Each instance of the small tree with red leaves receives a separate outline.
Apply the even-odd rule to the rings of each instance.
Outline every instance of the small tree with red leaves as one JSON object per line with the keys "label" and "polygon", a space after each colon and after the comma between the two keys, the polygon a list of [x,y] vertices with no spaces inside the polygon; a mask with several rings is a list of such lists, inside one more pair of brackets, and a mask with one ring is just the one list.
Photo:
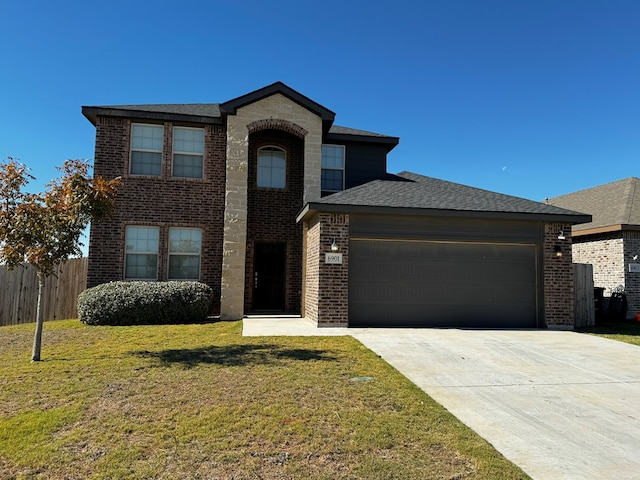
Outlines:
{"label": "small tree with red leaves", "polygon": [[42,306],[42,294],[46,278],[52,274],[56,266],[71,257],[81,255],[81,239],[83,232],[90,222],[97,222],[109,216],[115,207],[115,196],[121,183],[119,179],[106,180],[100,177],[90,178],[88,162],[81,160],[66,160],[60,169],[62,176],[47,185],[44,193],[28,193],[23,190],[33,177],[25,165],[10,157],[0,165],[0,262],[6,264],[10,270],[27,262],[36,268],[38,280],[37,320],[31,361],[40,361],[44,310]]}

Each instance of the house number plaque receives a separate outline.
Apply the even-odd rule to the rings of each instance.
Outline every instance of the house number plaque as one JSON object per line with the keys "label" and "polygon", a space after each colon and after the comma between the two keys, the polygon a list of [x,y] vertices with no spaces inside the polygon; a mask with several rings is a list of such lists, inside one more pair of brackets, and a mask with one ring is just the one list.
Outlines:
{"label": "house number plaque", "polygon": [[640,264],[636,263],[630,263],[629,266],[629,272],[632,273],[640,273]]}
{"label": "house number plaque", "polygon": [[341,264],[343,263],[342,254],[343,253],[325,253],[325,263],[328,264]]}

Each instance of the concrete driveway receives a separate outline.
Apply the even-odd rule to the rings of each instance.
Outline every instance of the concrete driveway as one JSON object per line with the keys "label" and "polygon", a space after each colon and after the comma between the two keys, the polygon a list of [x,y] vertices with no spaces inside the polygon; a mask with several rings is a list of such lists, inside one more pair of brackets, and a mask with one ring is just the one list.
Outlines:
{"label": "concrete driveway", "polygon": [[640,479],[640,347],[573,332],[534,330],[379,329],[318,329],[302,319],[285,319],[281,322],[265,319],[246,319],[244,326],[244,335],[324,335],[350,334],[378,354],[533,478],[542,480],[557,479]]}

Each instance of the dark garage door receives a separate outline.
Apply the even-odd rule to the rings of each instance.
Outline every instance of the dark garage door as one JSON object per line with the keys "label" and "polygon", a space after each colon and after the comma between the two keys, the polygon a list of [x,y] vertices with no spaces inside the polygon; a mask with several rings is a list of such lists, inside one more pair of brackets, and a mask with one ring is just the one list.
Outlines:
{"label": "dark garage door", "polygon": [[536,246],[532,244],[465,243],[459,242],[359,240],[352,238],[349,249],[349,325],[353,327],[374,326],[415,326],[505,328],[535,328],[537,324]]}

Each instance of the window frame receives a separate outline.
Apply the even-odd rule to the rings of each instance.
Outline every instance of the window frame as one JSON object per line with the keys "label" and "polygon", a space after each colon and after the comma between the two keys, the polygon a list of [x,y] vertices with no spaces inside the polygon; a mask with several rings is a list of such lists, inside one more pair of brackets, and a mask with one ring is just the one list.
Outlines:
{"label": "window frame", "polygon": [[[321,144],[321,192],[327,192],[334,193],[339,192],[345,190],[346,174],[346,146],[338,144]],[[326,170],[331,171],[342,171],[342,188],[339,190],[330,189],[326,189],[322,187],[322,172]],[[340,168],[324,166],[324,148],[326,147],[339,148],[342,152],[342,167]]]}
{"label": "window frame", "polygon": [[[198,281],[201,279],[202,271],[203,229],[196,227],[170,227],[168,233],[167,256],[167,279],[173,281]],[[171,235],[172,231],[184,231],[186,230],[199,232],[199,249],[197,255],[192,252],[172,252],[172,242]],[[198,270],[197,277],[187,278],[172,277],[171,272],[171,257],[179,256],[198,257]]]}
{"label": "window frame", "polygon": [[[190,179],[204,179],[204,167],[205,133],[205,129],[200,127],[191,127],[176,125],[174,125],[172,129],[172,161],[171,165],[172,169],[172,177]],[[202,152],[200,153],[189,152],[176,150],[175,144],[176,132],[177,129],[186,130],[198,131],[202,133]],[[175,160],[176,154],[185,156],[200,157],[201,159],[201,173],[199,177],[176,175],[175,172]]]}
{"label": "window frame", "polygon": [[[126,225],[125,228],[124,262],[123,276],[124,280],[131,281],[158,281],[158,271],[160,247],[160,227],[149,225]],[[129,251],[127,247],[127,240],[129,237],[129,230],[134,228],[139,229],[155,230],[157,233],[157,238],[156,251],[148,250],[142,251]],[[156,259],[155,273],[154,277],[127,277],[128,263],[128,255],[155,255]]]}
{"label": "window frame", "polygon": [[[284,148],[274,145],[265,145],[258,148],[256,155],[256,188],[264,188],[281,190],[285,190],[287,187],[287,152]],[[269,151],[267,150],[283,152],[284,158],[284,163],[283,186],[273,186],[273,165],[270,166],[270,185],[260,185],[260,163],[261,157],[260,155],[261,151]]]}
{"label": "window frame", "polygon": [[[164,124],[158,124],[136,123],[131,123],[130,134],[129,163],[129,167],[128,171],[129,175],[158,177],[162,176],[164,149]],[[148,127],[159,128],[161,132],[161,145],[159,150],[155,149],[135,148],[134,145],[134,131],[135,127]],[[133,157],[134,152],[151,153],[160,154],[160,170],[158,174],[150,173],[134,173],[133,168],[134,164]]]}

